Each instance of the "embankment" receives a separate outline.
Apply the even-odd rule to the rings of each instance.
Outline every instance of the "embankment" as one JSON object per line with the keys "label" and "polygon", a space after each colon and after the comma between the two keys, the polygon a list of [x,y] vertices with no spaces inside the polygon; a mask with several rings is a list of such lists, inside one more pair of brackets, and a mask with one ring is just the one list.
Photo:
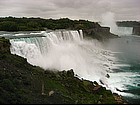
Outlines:
{"label": "embankment", "polygon": [[100,41],[102,41],[106,40],[110,38],[116,38],[119,36],[114,34],[113,35],[110,31],[110,28],[108,27],[97,27],[99,28],[87,29],[83,30],[84,37],[88,37],[96,39]]}

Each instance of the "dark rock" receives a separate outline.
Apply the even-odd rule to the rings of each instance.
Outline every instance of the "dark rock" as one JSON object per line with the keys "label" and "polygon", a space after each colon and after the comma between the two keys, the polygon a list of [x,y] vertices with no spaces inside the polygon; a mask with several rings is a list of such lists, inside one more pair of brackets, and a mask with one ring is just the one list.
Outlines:
{"label": "dark rock", "polygon": [[133,27],[133,34],[136,35],[140,35],[140,26],[136,27]]}
{"label": "dark rock", "polygon": [[106,40],[110,38],[115,38],[119,36],[117,35],[113,35],[115,34],[110,33],[110,28],[108,27],[101,27],[101,26],[97,28],[88,29],[84,29],[83,32],[84,37],[88,37],[96,39],[100,41],[102,41]]}
{"label": "dark rock", "polygon": [[93,83],[96,87],[98,84],[95,80]]}
{"label": "dark rock", "polygon": [[105,77],[110,78],[110,75],[108,74],[105,75],[107,76]]}
{"label": "dark rock", "polygon": [[104,85],[104,83],[101,79],[99,80],[102,85]]}
{"label": "dark rock", "polygon": [[123,91],[117,88],[116,89],[117,91],[121,92]]}

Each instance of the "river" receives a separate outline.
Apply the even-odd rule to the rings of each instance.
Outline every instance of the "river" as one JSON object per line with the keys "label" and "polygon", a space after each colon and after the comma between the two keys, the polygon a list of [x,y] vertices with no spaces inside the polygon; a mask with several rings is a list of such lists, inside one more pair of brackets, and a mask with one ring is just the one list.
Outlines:
{"label": "river", "polygon": [[80,78],[84,78],[92,81],[96,81],[112,91],[122,95],[130,104],[140,104],[140,43],[140,37],[131,35],[132,29],[120,28],[119,32],[121,36],[120,38],[112,39],[106,42],[102,43],[95,40],[87,40],[83,38],[83,34],[81,30],[79,31],[69,31],[61,30],[50,32],[52,31],[32,32],[18,32],[16,33],[0,32],[0,36],[3,36],[10,39],[11,45],[11,53],[18,55],[22,57],[27,58],[27,60],[30,64],[42,67],[43,69],[56,70],[66,70],[73,69],[76,75]]}

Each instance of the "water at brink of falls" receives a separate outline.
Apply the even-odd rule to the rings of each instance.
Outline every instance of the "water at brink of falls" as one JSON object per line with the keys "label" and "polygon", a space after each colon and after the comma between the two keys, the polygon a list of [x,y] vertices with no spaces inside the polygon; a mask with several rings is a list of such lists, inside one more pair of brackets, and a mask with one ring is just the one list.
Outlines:
{"label": "water at brink of falls", "polygon": [[[123,95],[126,100],[130,103],[139,104],[140,102],[140,41],[140,37],[136,36],[132,36],[132,29],[128,28],[120,28],[118,32],[122,35],[121,38],[111,39],[105,43],[101,43],[96,40],[87,40],[83,38],[83,34],[81,30],[79,31],[64,31],[66,30],[49,32],[45,31],[41,32],[12,33],[1,32],[0,36],[4,36],[10,38],[11,46],[11,53],[27,58],[27,60],[30,64],[39,66],[44,69],[55,70],[66,70],[73,69],[74,71],[79,77],[98,82],[102,82],[106,88],[110,89],[114,92]],[[109,74],[110,78],[107,78],[106,74]]]}

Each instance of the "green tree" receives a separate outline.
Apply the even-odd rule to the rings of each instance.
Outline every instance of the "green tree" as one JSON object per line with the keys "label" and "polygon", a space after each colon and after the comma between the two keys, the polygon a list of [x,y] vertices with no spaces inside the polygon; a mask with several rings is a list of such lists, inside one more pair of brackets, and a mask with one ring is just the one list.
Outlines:
{"label": "green tree", "polygon": [[5,31],[18,31],[18,24],[14,23],[16,22],[10,21],[2,21],[4,22],[0,22],[0,30]]}

